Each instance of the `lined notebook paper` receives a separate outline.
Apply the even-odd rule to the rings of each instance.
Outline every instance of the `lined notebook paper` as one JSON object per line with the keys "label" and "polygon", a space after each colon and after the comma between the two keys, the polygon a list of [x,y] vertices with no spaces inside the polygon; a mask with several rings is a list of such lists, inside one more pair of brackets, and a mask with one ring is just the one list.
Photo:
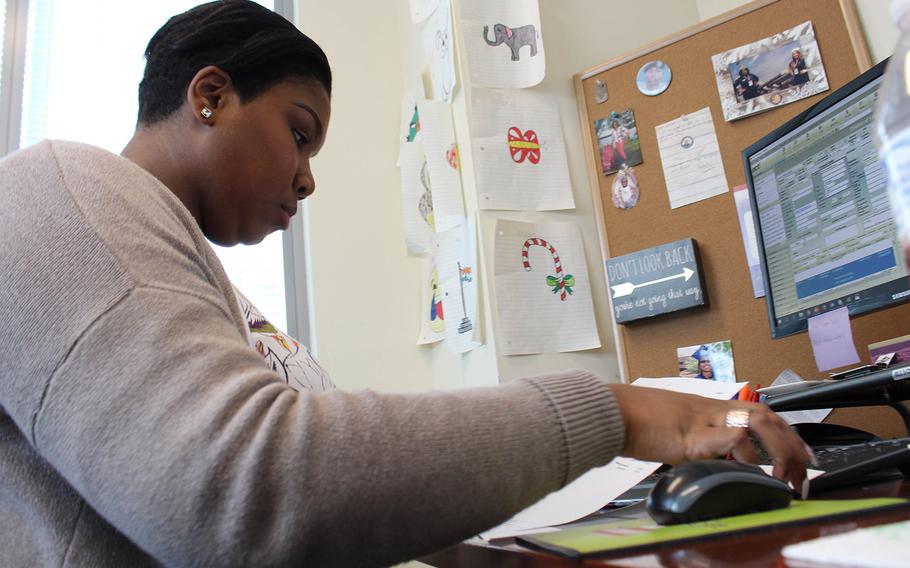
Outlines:
{"label": "lined notebook paper", "polygon": [[573,223],[528,223],[499,219],[495,231],[495,283],[501,350],[506,355],[572,351],[597,348],[601,346],[594,316],[590,282],[586,268],[581,230]]}
{"label": "lined notebook paper", "polygon": [[575,207],[572,193],[558,108],[552,99],[523,91],[497,91],[476,88],[472,90],[472,127],[474,159],[479,197],[479,206],[483,209],[538,210],[570,209]]}

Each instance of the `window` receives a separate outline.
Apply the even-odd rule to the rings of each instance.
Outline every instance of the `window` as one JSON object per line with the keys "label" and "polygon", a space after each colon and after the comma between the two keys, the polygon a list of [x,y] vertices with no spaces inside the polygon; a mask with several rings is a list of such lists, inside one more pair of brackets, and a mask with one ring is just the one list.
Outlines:
{"label": "window", "polygon": [[[6,152],[32,144],[46,138],[68,139],[93,144],[118,154],[133,135],[138,106],[137,90],[144,68],[144,50],[153,33],[171,16],[199,4],[199,0],[160,0],[137,2],[112,0],[5,0],[3,10],[9,24],[0,27],[6,34],[2,73],[0,77],[0,116],[12,117],[5,126]],[[275,233],[256,246],[214,247],[232,281],[275,325],[299,336],[296,326],[288,327],[288,306],[296,306],[295,300],[287,301],[285,286],[285,256],[281,234]],[[256,0],[261,4],[279,11],[290,18],[289,1]],[[7,85],[15,77],[17,65],[21,70],[21,102],[17,103],[16,87]],[[9,54],[9,44],[26,47]],[[290,310],[292,323],[296,323],[296,308]]]}

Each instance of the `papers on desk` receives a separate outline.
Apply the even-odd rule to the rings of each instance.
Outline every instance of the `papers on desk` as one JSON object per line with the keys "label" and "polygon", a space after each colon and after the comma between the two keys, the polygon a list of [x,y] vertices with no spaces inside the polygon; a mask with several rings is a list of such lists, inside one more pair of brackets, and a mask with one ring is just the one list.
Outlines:
{"label": "papers on desk", "polygon": [[649,388],[655,388],[688,394],[692,394],[720,400],[729,400],[745,386],[747,382],[735,383],[724,383],[713,381],[679,377],[668,377],[664,378],[640,378],[633,382],[632,385]]}
{"label": "papers on desk", "polygon": [[908,566],[907,548],[910,541],[910,520],[896,523],[860,529],[845,533],[827,536],[796,544],[785,546],[781,553],[788,560],[795,560],[821,566],[854,566],[884,568],[896,568]]}
{"label": "papers on desk", "polygon": [[[753,531],[763,528],[779,528],[784,526],[804,523],[811,519],[822,519],[826,521],[838,515],[853,515],[860,511],[865,511],[907,508],[907,500],[898,498],[874,498],[853,500],[794,501],[786,508],[679,525],[659,526],[649,518],[625,519],[578,525],[558,531],[554,531],[518,539],[522,543],[529,543],[559,555],[577,558],[625,550],[642,550],[670,544],[679,545],[683,543],[726,534],[732,536],[745,531]],[[856,553],[870,558],[876,556],[867,546],[855,547]],[[864,566],[880,566],[877,564],[860,564]],[[881,564],[881,566],[892,566],[895,564]],[[823,566],[835,565],[824,562]],[[906,566],[906,551],[903,565]]]}
{"label": "papers on desk", "polygon": [[[771,386],[758,390],[760,394],[769,396],[780,395],[816,385],[822,384],[831,381],[806,381],[790,369],[786,369],[772,382]],[[788,424],[805,423],[811,422],[816,423],[822,422],[831,412],[832,408],[824,409],[802,410],[778,412],[779,416],[785,420]]]}
{"label": "papers on desk", "polygon": [[552,493],[501,525],[480,535],[484,540],[491,540],[513,536],[544,527],[572,522],[595,512],[655,471],[662,464],[655,462],[646,462],[628,458],[619,457],[611,461],[608,465],[591,470],[560,490]]}
{"label": "papers on desk", "polygon": [[[522,511],[505,523],[480,535],[485,541],[534,532],[541,528],[572,522],[597,511],[654,472],[662,464],[655,462],[647,462],[619,456],[605,466],[591,470],[560,490],[552,493],[533,505]],[[722,400],[729,399],[742,388],[742,384],[724,383],[676,377],[666,378],[637,379],[632,385],[689,393]]]}

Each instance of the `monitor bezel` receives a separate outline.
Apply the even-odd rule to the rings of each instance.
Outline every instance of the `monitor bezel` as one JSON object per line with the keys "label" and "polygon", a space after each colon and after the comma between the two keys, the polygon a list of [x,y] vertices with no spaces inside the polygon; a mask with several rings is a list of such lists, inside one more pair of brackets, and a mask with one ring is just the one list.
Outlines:
{"label": "monitor bezel", "polygon": [[[765,300],[771,337],[777,339],[806,331],[808,327],[808,318],[795,320],[784,324],[778,324],[774,311],[773,292],[767,270],[762,231],[750,161],[751,157],[773,143],[840,102],[871,82],[882,76],[889,60],[885,59],[828,95],[818,102],[761,138],[742,151],[743,165],[753,217],[765,292]],[[864,310],[850,316],[868,313],[894,306],[907,300],[903,299],[886,305]]]}

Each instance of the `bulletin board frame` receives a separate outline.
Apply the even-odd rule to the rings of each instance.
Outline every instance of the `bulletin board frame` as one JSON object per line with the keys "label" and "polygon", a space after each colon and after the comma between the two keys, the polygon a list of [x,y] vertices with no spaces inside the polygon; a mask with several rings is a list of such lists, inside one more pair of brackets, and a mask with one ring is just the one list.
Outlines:
{"label": "bulletin board frame", "polygon": [[[745,183],[741,150],[873,66],[853,0],[758,0],[576,74],[574,80],[589,179],[603,260],[691,236],[697,241],[706,281],[707,306],[613,326],[617,357],[623,382],[640,377],[678,376],[676,348],[731,339],[737,378],[766,386],[787,367],[805,378],[820,378],[807,332],[780,339],[771,339],[765,298],[754,298],[732,188]],[[780,107],[731,122],[724,121],[711,56],[787,30],[811,20],[830,86],[829,90]],[[708,106],[718,139],[729,192],[675,209],[670,208],[654,127]],[[603,175],[594,121],[631,108],[634,112],[643,161],[635,168],[641,199],[631,210],[614,207],[610,194],[614,174]],[[868,359],[868,344],[907,334],[910,327],[910,303],[852,318],[854,341],[862,360]],[[664,93],[651,97],[638,92],[635,76],[644,63],[653,59],[664,60],[672,69],[672,82]],[[594,84],[598,79],[607,85],[608,100],[598,104]],[[841,415],[856,409],[839,409]]]}

